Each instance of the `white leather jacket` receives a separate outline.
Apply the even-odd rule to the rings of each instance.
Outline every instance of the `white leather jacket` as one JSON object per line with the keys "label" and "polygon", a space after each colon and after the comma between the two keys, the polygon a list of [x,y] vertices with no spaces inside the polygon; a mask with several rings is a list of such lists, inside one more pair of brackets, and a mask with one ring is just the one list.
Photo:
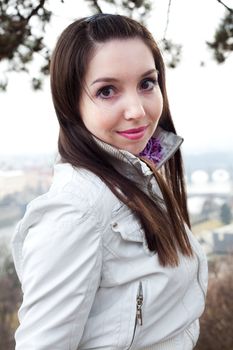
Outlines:
{"label": "white leather jacket", "polygon": [[[195,254],[194,258],[180,256],[180,263],[178,267],[163,267],[159,264],[157,255],[148,250],[143,230],[140,223],[127,206],[120,202],[97,176],[87,170],[74,168],[68,164],[56,164],[55,168],[54,179],[49,192],[32,201],[28,206],[25,216],[18,225],[12,241],[13,257],[24,295],[19,314],[20,325],[16,332],[16,350],[117,350],[138,349],[169,350],[190,350],[194,348],[199,334],[199,323],[198,319],[203,312],[207,285],[207,267],[206,258],[199,244],[191,232],[187,229],[188,235]],[[125,174],[136,179],[137,173],[136,168],[145,175],[144,189],[150,187],[159,194],[158,187],[150,169],[135,156],[125,151],[120,151],[101,142],[102,147],[115,154]],[[163,156],[159,167],[176,151],[183,140],[177,136],[159,129],[158,133],[163,147]]]}

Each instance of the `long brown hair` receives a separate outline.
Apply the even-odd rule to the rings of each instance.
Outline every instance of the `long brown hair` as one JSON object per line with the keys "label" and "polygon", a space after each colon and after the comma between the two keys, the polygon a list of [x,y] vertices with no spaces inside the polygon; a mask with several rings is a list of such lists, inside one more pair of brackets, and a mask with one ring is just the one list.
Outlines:
{"label": "long brown hair", "polygon": [[159,124],[166,130],[176,133],[170,112],[165,83],[165,72],[163,60],[159,49],[149,31],[139,23],[125,16],[104,14],[99,14],[91,17],[78,20],[67,27],[60,36],[54,51],[51,62],[51,87],[54,106],[60,126],[58,148],[63,162],[67,162],[76,167],[82,167],[91,171],[101,178],[113,193],[123,202],[138,216],[144,229],[149,249],[158,253],[160,264],[175,266],[179,264],[178,251],[187,256],[192,256],[192,250],[185,230],[184,221],[190,226],[187,208],[187,202],[184,181],[181,153],[179,149],[164,166],[163,176],[156,171],[155,167],[152,163],[147,163],[152,169],[163,196],[163,201],[153,194],[149,196],[145,193],[132,181],[120,174],[112,165],[112,156],[98,146],[82,121],[78,108],[81,92],[84,87],[84,79],[88,62],[98,43],[102,43],[114,39],[140,38],[150,49],[153,55],[156,67],[159,72],[159,84],[163,98],[163,109]]}

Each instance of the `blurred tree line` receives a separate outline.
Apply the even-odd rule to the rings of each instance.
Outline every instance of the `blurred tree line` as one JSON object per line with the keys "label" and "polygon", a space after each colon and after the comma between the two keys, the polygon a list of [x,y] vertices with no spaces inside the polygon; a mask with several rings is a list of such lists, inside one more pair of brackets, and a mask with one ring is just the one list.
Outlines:
{"label": "blurred tree line", "polygon": [[[32,85],[35,90],[41,88],[44,76],[49,75],[49,60],[51,53],[50,48],[44,43],[44,38],[46,26],[51,20],[53,13],[51,9],[49,0],[0,0],[0,63],[5,62],[7,66],[0,81],[0,90],[5,91],[7,88],[8,80],[7,76],[10,71],[20,72],[21,71],[30,73],[30,64],[35,58],[35,54],[39,54],[43,62],[40,65],[37,75],[32,77]],[[233,9],[229,7],[221,0],[214,0],[218,1],[220,5],[225,7],[226,11],[216,30],[213,34],[213,41],[205,43],[212,50],[214,58],[218,63],[223,63],[227,58],[233,49]],[[111,5],[113,13],[121,13],[136,19],[145,24],[148,15],[152,9],[153,0],[102,0],[101,3],[107,3]],[[170,40],[166,39],[166,33],[169,21],[169,17],[171,0],[168,0],[167,21],[164,36],[161,40],[161,46],[167,58],[167,63],[169,67],[175,68],[180,61],[181,57],[181,45],[177,44]],[[100,1],[96,0],[81,0],[90,6],[90,13],[102,13]],[[68,0],[56,0],[62,3]]]}
{"label": "blurred tree line", "polygon": [[224,203],[221,207],[220,216],[222,222],[226,225],[230,224],[232,220],[232,214],[230,205],[228,203]]}
{"label": "blurred tree line", "polygon": [[230,255],[215,257],[209,264],[209,278],[207,298],[205,311],[201,319],[200,327],[201,331],[199,340],[197,345],[196,350],[229,350],[233,349],[233,305],[232,301],[233,279],[233,254],[228,254]]}
{"label": "blurred tree line", "polygon": [[15,271],[14,266],[11,255],[7,248],[3,245],[1,245],[0,250],[0,315],[0,350],[15,350],[14,332],[18,325],[17,311],[21,302],[22,298],[20,284]]}

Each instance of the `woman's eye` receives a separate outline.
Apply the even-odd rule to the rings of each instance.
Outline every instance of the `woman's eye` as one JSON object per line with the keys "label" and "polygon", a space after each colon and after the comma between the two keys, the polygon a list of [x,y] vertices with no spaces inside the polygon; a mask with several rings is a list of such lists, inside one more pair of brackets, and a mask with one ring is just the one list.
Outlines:
{"label": "woman's eye", "polygon": [[144,90],[150,91],[153,90],[153,89],[157,83],[157,80],[152,78],[148,78],[144,79],[141,83],[140,87],[143,91]]}
{"label": "woman's eye", "polygon": [[98,90],[97,95],[99,97],[105,99],[111,98],[114,94],[114,92],[115,92],[113,87],[111,86],[106,86]]}

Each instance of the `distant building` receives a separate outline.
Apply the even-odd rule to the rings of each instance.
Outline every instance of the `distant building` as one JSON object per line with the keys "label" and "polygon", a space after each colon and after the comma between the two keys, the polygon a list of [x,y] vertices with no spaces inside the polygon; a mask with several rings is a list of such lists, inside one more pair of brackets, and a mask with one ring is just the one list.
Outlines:
{"label": "distant building", "polygon": [[33,189],[37,188],[39,186],[46,189],[44,190],[46,191],[50,183],[51,183],[52,175],[51,171],[45,171],[41,170],[41,171],[31,169],[33,170],[22,171],[24,170],[0,171],[0,200],[7,195],[13,194],[17,192],[21,192],[28,188]]}
{"label": "distant building", "polygon": [[207,254],[211,255],[212,254],[222,254],[233,253],[233,224],[230,224],[217,229],[212,230],[214,231],[203,232],[200,237],[199,235],[199,240],[203,247],[206,253]]}
{"label": "distant building", "polygon": [[213,242],[214,252],[221,254],[223,254],[233,252],[233,224],[231,224],[222,227],[213,231]]}

